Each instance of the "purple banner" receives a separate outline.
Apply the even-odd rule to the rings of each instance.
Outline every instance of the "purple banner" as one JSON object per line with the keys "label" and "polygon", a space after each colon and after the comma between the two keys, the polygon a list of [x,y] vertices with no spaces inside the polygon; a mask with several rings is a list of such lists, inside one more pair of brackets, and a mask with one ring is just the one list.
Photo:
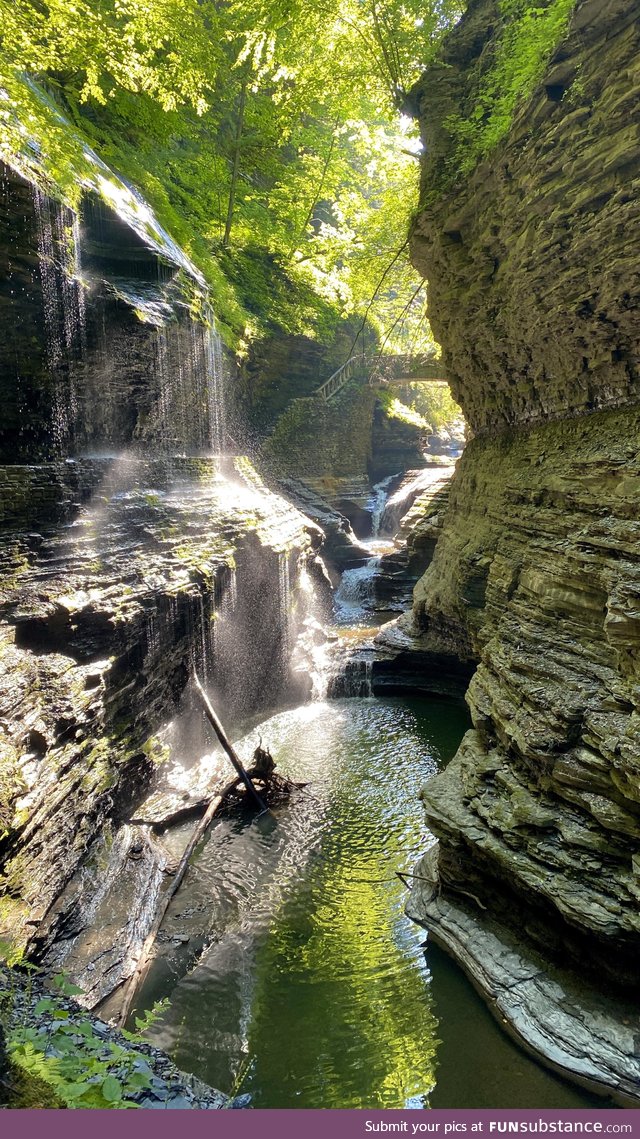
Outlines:
{"label": "purple banner", "polygon": [[172,1111],[6,1111],[0,1114],[1,1134],[43,1139],[121,1139],[177,1139],[231,1139],[374,1139],[376,1135],[417,1137],[435,1135],[440,1139],[447,1137],[481,1135],[486,1139],[507,1135],[620,1135],[640,1139],[640,1109],[606,1109],[467,1109],[404,1111],[330,1110],[280,1110],[204,1111],[182,1112],[178,1119]]}

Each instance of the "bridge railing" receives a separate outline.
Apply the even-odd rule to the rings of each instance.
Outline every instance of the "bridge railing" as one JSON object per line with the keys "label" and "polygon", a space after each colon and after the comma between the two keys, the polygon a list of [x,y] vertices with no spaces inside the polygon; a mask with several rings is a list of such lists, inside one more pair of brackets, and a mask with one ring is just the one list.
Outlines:
{"label": "bridge railing", "polygon": [[353,355],[330,376],[315,392],[316,397],[329,401],[349,381],[357,371],[364,371],[373,365],[375,358],[359,353]]}
{"label": "bridge railing", "polygon": [[332,374],[314,393],[315,397],[328,401],[334,397],[358,371],[368,372],[369,383],[390,382],[410,382],[412,377],[423,378],[444,379],[442,366],[434,356],[390,356],[355,353]]}

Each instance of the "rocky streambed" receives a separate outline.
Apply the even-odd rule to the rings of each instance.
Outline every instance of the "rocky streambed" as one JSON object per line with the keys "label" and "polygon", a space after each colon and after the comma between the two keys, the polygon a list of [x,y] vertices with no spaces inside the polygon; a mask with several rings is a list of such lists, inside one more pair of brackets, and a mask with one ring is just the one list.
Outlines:
{"label": "rocky streambed", "polygon": [[[20,1040],[22,1047],[32,1047],[53,1064],[67,1061],[72,1050],[76,1066],[77,1096],[92,1089],[97,1097],[105,1087],[107,1095],[102,1106],[154,1109],[218,1110],[245,1106],[246,1099],[226,1097],[193,1076],[179,1070],[162,1051],[139,1039],[133,1040],[79,1006],[75,1001],[31,974],[28,978],[19,972],[2,968],[0,972],[0,1001],[3,1011],[4,1033]],[[17,1108],[74,1106],[60,1099],[46,1081],[28,1076],[11,1062],[2,1045],[0,1049],[0,1107]]]}

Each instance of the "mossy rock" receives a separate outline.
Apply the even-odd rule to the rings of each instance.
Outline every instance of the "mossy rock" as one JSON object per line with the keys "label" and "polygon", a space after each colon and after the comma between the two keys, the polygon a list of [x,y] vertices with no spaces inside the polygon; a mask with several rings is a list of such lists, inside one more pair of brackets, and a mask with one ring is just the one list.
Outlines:
{"label": "mossy rock", "polygon": [[0,1108],[29,1110],[46,1109],[62,1109],[67,1107],[55,1094],[51,1086],[44,1081],[26,1072],[14,1064],[9,1064],[6,1070],[6,1077],[0,1084]]}

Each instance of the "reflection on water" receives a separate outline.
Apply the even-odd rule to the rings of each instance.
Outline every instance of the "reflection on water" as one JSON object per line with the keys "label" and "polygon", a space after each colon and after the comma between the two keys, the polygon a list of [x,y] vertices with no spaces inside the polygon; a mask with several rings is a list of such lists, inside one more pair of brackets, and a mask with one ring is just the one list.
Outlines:
{"label": "reflection on water", "polygon": [[[166,994],[172,1002],[168,1014],[153,1032],[153,1042],[169,1050],[181,1066],[223,1090],[250,1091],[257,1107],[402,1108],[436,1105],[440,1042],[450,1014],[431,981],[422,946],[425,934],[403,916],[405,892],[394,871],[411,869],[427,838],[416,791],[453,754],[467,725],[465,707],[452,701],[387,699],[336,701],[311,705],[277,715],[237,746],[247,756],[261,734],[287,775],[310,783],[273,816],[222,819],[214,826],[168,915],[161,938],[161,952],[138,999],[139,1008]],[[504,1041],[524,1087],[534,1071],[541,1105],[561,1106],[585,1102]],[[469,1080],[468,1055],[454,1076],[461,1088]],[[479,1000],[465,989],[462,1008],[473,1011]],[[505,1063],[498,1047],[496,1065]]]}
{"label": "reflection on water", "polygon": [[439,1021],[437,1083],[429,1101],[432,1108],[506,1108],[549,1107],[570,1108],[612,1106],[598,1097],[566,1083],[532,1060],[513,1044],[459,968],[444,951],[430,943],[427,952],[434,998],[434,1009]]}

